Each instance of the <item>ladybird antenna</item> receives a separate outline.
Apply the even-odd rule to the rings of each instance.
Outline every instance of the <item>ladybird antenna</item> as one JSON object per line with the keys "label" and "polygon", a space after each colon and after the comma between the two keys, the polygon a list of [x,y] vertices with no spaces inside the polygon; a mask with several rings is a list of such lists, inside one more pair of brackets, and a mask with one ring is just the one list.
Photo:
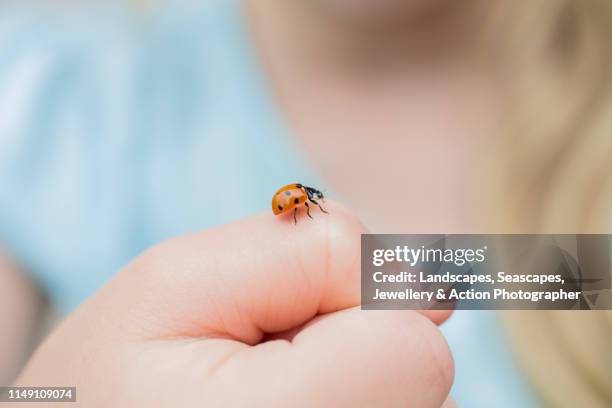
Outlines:
{"label": "ladybird antenna", "polygon": [[327,193],[328,190],[326,189],[322,189],[323,194],[323,198],[322,196],[321,200],[324,204],[325,202],[325,198],[324,198]]}

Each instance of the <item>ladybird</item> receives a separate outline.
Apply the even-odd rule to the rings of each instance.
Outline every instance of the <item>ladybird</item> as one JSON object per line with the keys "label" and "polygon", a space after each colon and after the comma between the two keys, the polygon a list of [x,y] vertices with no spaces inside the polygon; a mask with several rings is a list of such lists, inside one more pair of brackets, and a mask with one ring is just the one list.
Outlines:
{"label": "ladybird", "polygon": [[319,204],[318,200],[324,200],[324,196],[322,192],[314,188],[295,183],[284,186],[275,193],[272,199],[272,210],[275,215],[278,215],[293,210],[294,223],[297,223],[296,213],[298,209],[302,204],[306,207],[307,214],[311,219],[309,202],[319,207],[321,211],[327,214],[328,212]]}

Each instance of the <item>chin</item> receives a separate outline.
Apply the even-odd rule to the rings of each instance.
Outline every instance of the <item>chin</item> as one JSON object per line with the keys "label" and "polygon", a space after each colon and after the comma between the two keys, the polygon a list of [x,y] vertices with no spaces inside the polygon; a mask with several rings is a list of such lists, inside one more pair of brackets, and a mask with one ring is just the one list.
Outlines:
{"label": "chin", "polygon": [[450,6],[457,3],[452,0],[318,0],[321,6],[329,8],[336,14],[341,17],[353,19],[357,19],[363,22],[381,22],[401,19],[405,20],[418,19],[427,15],[438,12],[446,6]]}

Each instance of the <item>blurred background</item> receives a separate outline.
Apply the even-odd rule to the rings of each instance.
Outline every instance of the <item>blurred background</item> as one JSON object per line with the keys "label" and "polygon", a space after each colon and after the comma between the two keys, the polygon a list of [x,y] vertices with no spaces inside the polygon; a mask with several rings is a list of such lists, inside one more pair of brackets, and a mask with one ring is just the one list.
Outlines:
{"label": "blurred background", "polygon": [[[0,383],[9,384],[44,334],[140,252],[163,239],[225,223],[268,208],[273,191],[293,181],[313,185],[346,204],[376,233],[608,233],[611,225],[612,95],[611,80],[612,4],[607,1],[533,0],[502,1],[468,0],[316,0],[229,0],[50,0],[46,1],[4,1],[0,7],[0,250],[0,309],[10,311],[0,336]],[[456,361],[456,381],[451,395],[464,407],[612,407],[612,315],[604,312],[514,312],[458,311],[443,327]]]}

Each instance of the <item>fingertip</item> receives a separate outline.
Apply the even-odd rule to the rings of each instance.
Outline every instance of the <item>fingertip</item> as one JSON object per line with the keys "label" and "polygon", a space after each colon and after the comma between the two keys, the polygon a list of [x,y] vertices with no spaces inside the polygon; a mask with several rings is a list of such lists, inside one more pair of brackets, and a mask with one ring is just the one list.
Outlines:
{"label": "fingertip", "polygon": [[420,310],[419,313],[420,313],[428,318],[437,325],[440,325],[447,321],[451,316],[454,310]]}
{"label": "fingertip", "polygon": [[368,231],[359,219],[349,208],[338,202],[330,199],[326,203],[326,211],[329,213],[325,215],[327,215],[329,219],[328,221],[338,221],[338,223],[345,226],[349,228],[349,230],[358,232],[360,234]]}
{"label": "fingertip", "polygon": [[328,200],[328,204],[326,209],[329,213],[320,224],[316,234],[319,240],[326,246],[322,252],[326,258],[325,262],[327,271],[325,289],[327,293],[322,297],[319,309],[319,313],[328,313],[344,308],[357,306],[360,302],[360,271],[361,249],[361,235],[368,231],[355,214],[346,207],[332,200]]}
{"label": "fingertip", "polygon": [[[359,254],[356,255],[360,260],[360,242],[355,244],[354,240],[361,240],[361,235],[369,232],[365,226],[355,214],[342,204],[332,200],[328,200],[330,216],[333,210],[334,218],[327,219],[325,225],[328,231],[320,230],[321,233],[327,234],[326,239],[330,241],[334,246],[333,254],[348,254],[344,251],[349,251],[353,255],[339,256],[338,259],[351,260],[355,260],[355,248],[359,247]],[[452,316],[453,310],[421,310],[420,313],[428,318],[437,325],[441,325]],[[349,266],[339,268],[339,270],[350,271],[354,269]]]}
{"label": "fingertip", "polygon": [[281,214],[279,219],[274,228],[278,228],[283,239],[289,242],[297,242],[291,247],[304,249],[299,251],[302,265],[311,265],[310,272],[314,276],[323,273],[320,286],[322,290],[318,307],[318,313],[327,313],[360,305],[360,276],[361,235],[368,232],[365,226],[351,210],[336,201],[330,199],[326,201],[325,209],[327,214],[311,208],[312,219],[298,211],[297,222],[294,226],[293,214]]}

